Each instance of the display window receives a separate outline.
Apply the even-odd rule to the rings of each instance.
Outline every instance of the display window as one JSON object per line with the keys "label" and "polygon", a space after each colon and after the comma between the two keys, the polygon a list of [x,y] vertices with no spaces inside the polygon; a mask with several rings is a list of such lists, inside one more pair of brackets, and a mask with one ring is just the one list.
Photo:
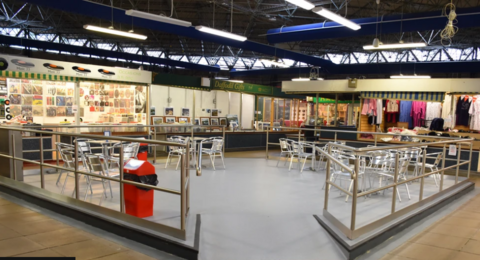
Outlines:
{"label": "display window", "polygon": [[130,123],[147,124],[147,87],[142,85],[119,84],[99,82],[80,82],[79,97],[80,95],[80,116],[84,123]]}
{"label": "display window", "polygon": [[75,82],[33,80],[25,79],[7,78],[7,97],[10,101],[10,115],[14,118],[21,119],[30,122],[41,124],[58,124],[61,122],[73,122],[75,114],[72,108],[76,105],[74,95]]}

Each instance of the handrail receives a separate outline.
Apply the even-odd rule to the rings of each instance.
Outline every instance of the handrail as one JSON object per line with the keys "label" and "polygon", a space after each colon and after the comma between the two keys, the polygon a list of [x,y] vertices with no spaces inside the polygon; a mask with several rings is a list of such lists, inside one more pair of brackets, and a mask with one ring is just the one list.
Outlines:
{"label": "handrail", "polygon": [[326,152],[320,149],[317,149],[317,151],[318,151],[328,158],[330,159],[341,166],[344,169],[349,172],[352,178],[354,178],[355,173],[354,172],[350,167],[351,166],[347,166],[337,159]]}

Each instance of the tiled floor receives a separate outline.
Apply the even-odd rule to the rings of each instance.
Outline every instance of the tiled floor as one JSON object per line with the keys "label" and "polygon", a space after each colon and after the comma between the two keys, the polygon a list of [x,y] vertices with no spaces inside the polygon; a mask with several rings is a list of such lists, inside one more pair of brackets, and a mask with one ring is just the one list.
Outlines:
{"label": "tiled floor", "polygon": [[19,257],[62,257],[60,256],[74,257],[78,260],[83,259],[113,259],[117,260],[128,259],[155,259],[99,237],[92,234],[70,226],[42,214],[0,198],[0,257],[18,256]]}
{"label": "tiled floor", "polygon": [[[383,257],[382,260],[406,260],[411,259],[426,260],[430,259],[435,260],[480,260],[480,195],[478,195],[463,205],[457,210],[441,219],[427,229]],[[476,184],[476,188],[480,186],[480,177],[475,177],[470,179]]]}

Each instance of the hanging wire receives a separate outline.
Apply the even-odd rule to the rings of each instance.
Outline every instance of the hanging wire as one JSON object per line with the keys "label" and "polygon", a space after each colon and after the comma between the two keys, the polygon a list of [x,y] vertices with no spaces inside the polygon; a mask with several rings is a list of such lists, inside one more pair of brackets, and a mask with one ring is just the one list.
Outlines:
{"label": "hanging wire", "polygon": [[215,28],[215,4],[216,6],[215,0],[213,2],[213,21],[212,28]]}
{"label": "hanging wire", "polygon": [[450,46],[452,42],[452,39],[456,33],[457,33],[459,28],[458,27],[454,25],[458,22],[456,18],[457,16],[455,11],[456,9],[455,5],[453,4],[453,0],[445,6],[443,10],[443,14],[447,17],[448,21],[446,27],[442,30],[440,34],[441,38],[441,44],[445,46]]}
{"label": "hanging wire", "polygon": [[171,0],[171,13],[169,17],[172,18],[173,17],[173,13],[174,9],[173,0]]}
{"label": "hanging wire", "polygon": [[231,0],[231,10],[230,25],[230,31],[232,34],[233,30],[233,0]]}
{"label": "hanging wire", "polygon": [[114,28],[114,17],[113,10],[114,12],[113,7],[113,0],[111,0],[111,27]]}

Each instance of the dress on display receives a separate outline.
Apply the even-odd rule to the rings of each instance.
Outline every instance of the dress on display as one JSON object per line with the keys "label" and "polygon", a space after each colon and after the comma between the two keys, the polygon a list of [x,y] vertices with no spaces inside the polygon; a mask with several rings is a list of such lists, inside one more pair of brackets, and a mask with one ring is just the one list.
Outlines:
{"label": "dress on display", "polygon": [[470,97],[466,96],[460,96],[457,102],[456,109],[456,125],[460,125],[467,126],[469,125],[469,112],[472,99]]}
{"label": "dress on display", "polygon": [[377,103],[376,99],[365,99],[364,102],[362,109],[362,115],[370,115],[377,116]]}
{"label": "dress on display", "polygon": [[428,127],[433,119],[438,118],[441,116],[441,112],[442,106],[440,102],[427,102],[426,113],[426,126]]}
{"label": "dress on display", "polygon": [[419,127],[423,125],[423,121],[425,120],[426,112],[426,102],[418,101],[413,101],[412,104],[411,115],[413,122],[413,128],[415,127]]}
{"label": "dress on display", "polygon": [[399,122],[408,122],[409,124],[408,128],[411,129],[413,128],[413,121],[411,116],[412,102],[413,101],[401,101],[400,104],[400,111]]}
{"label": "dress on display", "polygon": [[376,107],[377,109],[377,113],[376,124],[381,124],[383,119],[383,103],[381,99],[377,99],[377,103]]}
{"label": "dress on display", "polygon": [[[451,95],[446,95],[443,104],[441,117],[444,119],[444,127],[447,128],[454,128],[455,126],[455,117],[456,99]],[[453,113],[451,110],[453,106]],[[452,101],[453,99],[453,103],[452,105]]]}
{"label": "dress on display", "polygon": [[397,117],[398,112],[399,114],[399,103],[401,103],[397,100],[387,100],[386,105],[386,121],[389,122],[396,123]]}
{"label": "dress on display", "polygon": [[480,130],[480,99],[479,101],[480,96],[475,96],[472,101],[472,103],[469,110],[469,114],[471,115],[471,123],[470,128],[474,130]]}

